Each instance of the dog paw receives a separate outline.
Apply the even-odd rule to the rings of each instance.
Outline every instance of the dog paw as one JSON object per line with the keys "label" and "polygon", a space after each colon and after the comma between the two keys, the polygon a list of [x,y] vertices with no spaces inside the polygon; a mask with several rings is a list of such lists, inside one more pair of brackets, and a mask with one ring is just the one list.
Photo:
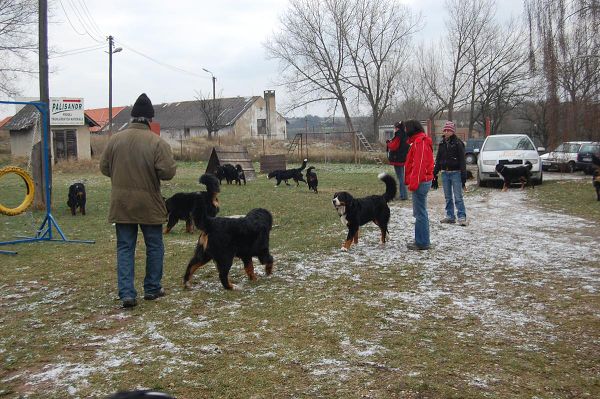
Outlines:
{"label": "dog paw", "polygon": [[184,289],[189,290],[192,288],[191,283],[190,281],[186,281],[188,282],[184,282]]}
{"label": "dog paw", "polygon": [[345,247],[343,245],[340,249],[342,250],[340,251],[346,252],[349,250]]}
{"label": "dog paw", "polygon": [[240,291],[241,289],[241,287],[240,286],[235,284],[231,284],[231,290],[236,291]]}

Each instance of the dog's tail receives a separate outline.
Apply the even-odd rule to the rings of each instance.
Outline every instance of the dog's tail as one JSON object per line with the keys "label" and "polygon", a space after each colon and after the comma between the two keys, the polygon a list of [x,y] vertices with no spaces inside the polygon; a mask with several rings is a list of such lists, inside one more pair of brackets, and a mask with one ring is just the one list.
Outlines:
{"label": "dog's tail", "polygon": [[298,168],[298,171],[301,171],[305,169],[308,161],[307,159],[304,159],[302,164],[300,168]]}
{"label": "dog's tail", "polygon": [[212,194],[220,192],[220,184],[219,180],[215,175],[211,174],[203,174],[199,179],[199,183],[205,185],[207,189],[207,192]]}
{"label": "dog's tail", "polygon": [[313,166],[312,166],[308,168],[306,172],[308,176],[309,175],[315,173],[312,171],[316,168]]}
{"label": "dog's tail", "polygon": [[386,202],[390,202],[395,196],[397,191],[397,184],[394,178],[388,174],[386,173],[382,173],[378,175],[378,178],[384,182],[386,186],[386,190],[383,196]]}

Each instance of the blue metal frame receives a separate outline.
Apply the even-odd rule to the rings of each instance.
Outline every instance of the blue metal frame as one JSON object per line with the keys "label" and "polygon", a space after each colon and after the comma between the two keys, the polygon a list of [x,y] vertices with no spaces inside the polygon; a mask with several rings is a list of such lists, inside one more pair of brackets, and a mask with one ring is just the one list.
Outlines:
{"label": "blue metal frame", "polygon": [[[10,241],[0,242],[0,245],[6,245],[30,242],[47,241],[94,244],[95,240],[68,240],[51,213],[51,203],[50,184],[48,151],[49,139],[49,127],[46,122],[48,118],[49,109],[47,104],[43,102],[20,102],[0,101],[0,104],[16,104],[31,105],[35,106],[42,115],[42,141],[43,163],[42,165],[44,177],[44,186],[46,202],[46,215],[40,227],[36,232],[35,236],[33,237]],[[53,226],[61,237],[60,239],[54,239],[52,230]],[[9,254],[14,255],[18,252],[10,251],[0,251],[0,254]]]}

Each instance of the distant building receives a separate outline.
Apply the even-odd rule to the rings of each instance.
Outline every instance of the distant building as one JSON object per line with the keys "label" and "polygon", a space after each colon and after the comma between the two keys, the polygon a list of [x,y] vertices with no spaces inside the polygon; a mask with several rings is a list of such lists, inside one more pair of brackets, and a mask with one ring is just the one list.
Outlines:
{"label": "distant building", "polygon": [[[63,159],[91,159],[90,134],[90,128],[91,128],[99,125],[84,112],[84,120],[83,124],[77,125],[51,125],[51,148],[53,159],[56,161]],[[10,132],[11,155],[14,157],[30,157],[33,145],[41,141],[41,125],[38,121],[41,115],[34,105],[27,105],[18,111],[16,115],[2,128]]]}
{"label": "distant building", "polygon": [[[263,96],[223,98],[204,101],[216,102],[213,106],[220,110],[218,122],[220,128],[217,132],[218,136],[233,136],[241,138],[250,137],[265,137],[269,139],[286,139],[287,128],[285,118],[276,111],[275,96],[275,91],[265,91]],[[175,147],[179,145],[181,140],[208,135],[207,124],[201,109],[199,100],[154,104],[155,115],[153,121],[160,125],[160,136]],[[123,109],[113,119],[113,133],[126,129],[131,117],[131,105]],[[101,131],[106,132],[106,127]]]}
{"label": "distant building", "polygon": [[[99,125],[97,126],[91,127],[90,130],[91,133],[96,133],[103,129],[108,125],[109,121],[109,108],[97,108],[95,109],[86,109],[85,113]],[[125,107],[121,106],[122,107],[112,107],[113,120]]]}

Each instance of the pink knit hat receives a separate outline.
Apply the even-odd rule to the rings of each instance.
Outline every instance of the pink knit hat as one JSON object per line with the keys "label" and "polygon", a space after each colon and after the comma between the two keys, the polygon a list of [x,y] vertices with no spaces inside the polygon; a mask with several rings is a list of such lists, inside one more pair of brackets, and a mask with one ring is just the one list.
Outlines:
{"label": "pink knit hat", "polygon": [[450,121],[446,121],[444,126],[442,130],[442,132],[450,131],[453,135],[456,131],[454,122]]}

